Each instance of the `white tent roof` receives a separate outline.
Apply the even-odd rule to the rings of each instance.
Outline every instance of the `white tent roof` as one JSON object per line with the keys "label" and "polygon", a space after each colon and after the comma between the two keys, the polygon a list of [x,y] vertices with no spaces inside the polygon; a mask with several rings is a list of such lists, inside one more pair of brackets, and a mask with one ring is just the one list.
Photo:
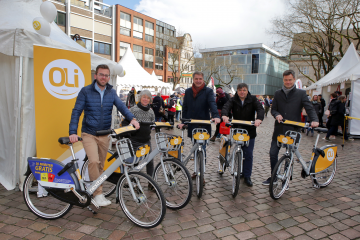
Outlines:
{"label": "white tent roof", "polygon": [[360,74],[360,72],[357,67],[360,63],[360,59],[359,55],[356,50],[353,43],[352,42],[344,56],[341,60],[335,67],[334,69],[330,71],[330,72],[317,82],[308,87],[307,90],[310,89],[314,89],[320,87],[322,87],[342,82],[350,78],[351,75],[356,73]]}
{"label": "white tent roof", "polygon": [[128,47],[124,55],[119,62],[123,67],[126,73],[124,77],[120,78],[119,76],[117,79],[117,85],[124,86],[128,86],[133,87],[131,86],[152,87],[170,87],[170,85],[159,80],[157,78],[155,74],[151,75],[144,69],[142,67],[136,59],[130,47]]}
{"label": "white tent roof", "polygon": [[0,0],[1,7],[0,10],[0,43],[1,41],[0,52],[7,55],[14,56],[33,57],[33,44],[41,45],[68,50],[91,53],[91,69],[95,70],[97,65],[102,64],[108,64],[111,70],[116,63],[115,62],[101,57],[92,53],[78,44],[69,37],[59,28],[55,22],[51,22],[51,32],[49,37],[47,37],[37,34],[32,25],[32,22],[35,17],[41,17],[40,6],[43,0],[33,0],[29,1],[23,0]]}

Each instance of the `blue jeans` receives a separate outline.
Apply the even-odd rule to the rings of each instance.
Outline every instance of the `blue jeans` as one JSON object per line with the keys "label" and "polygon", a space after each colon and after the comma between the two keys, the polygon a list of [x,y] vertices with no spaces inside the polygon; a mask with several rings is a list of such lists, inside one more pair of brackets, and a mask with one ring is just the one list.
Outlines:
{"label": "blue jeans", "polygon": [[178,111],[177,109],[176,114],[176,120],[179,121],[180,121],[180,119],[181,111]]}
{"label": "blue jeans", "polygon": [[243,176],[246,177],[251,177],[252,172],[253,160],[253,151],[255,142],[255,138],[249,140],[249,146],[247,147],[244,146],[242,149],[243,149],[243,155],[244,159],[243,164]]}
{"label": "blue jeans", "polygon": [[162,121],[162,117],[161,116],[159,117],[155,117],[155,122],[161,122]]}
{"label": "blue jeans", "polygon": [[277,140],[272,140],[271,144],[270,153],[270,159],[271,169],[271,173],[272,173],[278,160],[278,154],[280,150],[280,147],[277,146]]}

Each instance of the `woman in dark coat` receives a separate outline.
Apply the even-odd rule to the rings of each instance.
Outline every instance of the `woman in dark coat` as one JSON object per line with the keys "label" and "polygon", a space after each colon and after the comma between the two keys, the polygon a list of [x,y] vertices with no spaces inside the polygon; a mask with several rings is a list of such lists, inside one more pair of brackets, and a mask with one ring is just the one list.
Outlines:
{"label": "woman in dark coat", "polygon": [[[221,112],[223,107],[228,100],[225,94],[221,88],[218,88],[216,91],[216,103],[218,112],[221,119]],[[211,139],[210,140],[210,141],[214,142],[216,138],[219,133],[220,123],[216,125],[216,129],[215,133]]]}
{"label": "woman in dark coat", "polygon": [[165,105],[163,99],[161,97],[161,93],[158,93],[157,96],[154,97],[152,106],[155,116],[155,120],[156,122],[160,122],[162,121],[163,113],[160,113],[159,111],[161,106],[164,110],[165,109]]}
{"label": "woman in dark coat", "polygon": [[166,106],[168,109],[168,115],[169,123],[173,125],[174,123],[174,117],[176,113],[176,104],[175,95],[171,95],[169,99],[167,101],[168,105]]}
{"label": "woman in dark coat", "polygon": [[[311,102],[318,117],[320,118],[321,110],[321,104],[320,100],[317,95],[314,95],[311,100]],[[310,131],[311,133],[311,137],[315,136],[314,135],[314,131],[313,128],[309,128],[307,131],[306,135],[308,135]]]}
{"label": "woman in dark coat", "polygon": [[330,127],[325,138],[325,141],[330,141],[329,136],[332,135],[336,135],[336,134],[338,130],[338,126],[342,126],[344,123],[345,110],[345,106],[341,101],[336,99],[336,95],[337,94],[333,93],[330,96],[330,100],[329,109],[330,113],[328,121],[328,123]]}

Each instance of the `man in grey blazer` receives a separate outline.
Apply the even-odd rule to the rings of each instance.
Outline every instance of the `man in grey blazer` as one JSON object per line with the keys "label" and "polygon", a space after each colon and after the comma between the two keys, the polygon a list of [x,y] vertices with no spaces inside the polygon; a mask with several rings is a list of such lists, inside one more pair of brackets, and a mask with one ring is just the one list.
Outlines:
{"label": "man in grey blazer", "polygon": [[[282,89],[275,91],[274,98],[272,104],[271,113],[276,120],[275,122],[270,151],[270,155],[271,173],[273,170],[278,160],[278,154],[280,149],[277,145],[277,136],[281,134],[285,134],[286,131],[291,130],[299,132],[301,128],[295,127],[289,125],[285,125],[280,123],[283,119],[294,121],[301,122],[301,116],[302,108],[305,108],[311,123],[311,127],[318,127],[319,124],[317,115],[313,107],[306,94],[306,91],[301,89],[297,89],[295,85],[295,72],[291,70],[288,70],[283,73],[283,80],[284,84]],[[263,182],[263,185],[270,185],[270,177],[267,180]]]}

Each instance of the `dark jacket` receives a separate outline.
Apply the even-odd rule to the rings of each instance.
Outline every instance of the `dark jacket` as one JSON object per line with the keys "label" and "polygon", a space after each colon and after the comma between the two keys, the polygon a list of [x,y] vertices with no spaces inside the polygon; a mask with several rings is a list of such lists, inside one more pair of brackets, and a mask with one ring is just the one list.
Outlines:
{"label": "dark jacket", "polygon": [[321,105],[321,112],[322,116],[324,113],[324,109],[326,105],[326,103],[324,99],[322,98],[320,99]]}
{"label": "dark jacket", "polygon": [[[197,94],[195,98],[193,96],[193,92],[191,87],[186,89],[184,98],[183,103],[182,118],[187,119],[210,120],[210,111],[212,118],[219,118],[219,116],[216,105],[213,90],[207,87],[205,87]],[[200,126],[193,124],[189,124],[188,133],[188,137],[191,137],[192,131],[195,127],[196,128]],[[211,125],[204,125],[203,128],[207,129],[207,130],[211,136]]]}
{"label": "dark jacket", "polygon": [[333,99],[330,103],[329,107],[330,113],[330,117],[328,121],[330,121],[330,125],[333,126],[343,126],[344,124],[345,107],[345,103],[340,103],[342,102],[336,99]]}
{"label": "dark jacket", "polygon": [[316,113],[317,114],[319,115],[321,112],[321,103],[317,102],[313,103],[315,102],[311,102],[313,106]]}
{"label": "dark jacket", "polygon": [[176,99],[172,98],[168,98],[168,102],[167,100],[168,105],[166,106],[168,109],[168,115],[175,115],[176,111],[176,107],[172,107],[175,105],[176,105]]}
{"label": "dark jacket", "polygon": [[[255,121],[255,113],[256,111],[257,115],[256,119],[263,120],[264,118],[264,109],[259,101],[260,100],[257,100],[256,96],[251,95],[250,92],[249,92],[244,101],[244,105],[242,105],[242,103],[237,93],[235,93],[235,96],[228,101],[224,106],[222,110],[222,115],[225,116],[229,116],[230,111],[232,111],[233,117],[233,119],[239,120],[254,121]],[[247,130],[251,139],[256,137],[256,127],[254,126],[241,126],[242,128]]]}
{"label": "dark jacket", "polygon": [[[301,116],[302,108],[305,108],[310,122],[314,121],[318,123],[318,118],[316,113],[306,94],[306,91],[304,90],[293,88],[286,97],[285,93],[282,89],[275,91],[274,98],[272,104],[271,113],[275,119],[277,115],[282,115],[283,119],[301,122]],[[276,119],[274,129],[272,140],[276,140],[277,136],[281,134],[286,134],[284,133],[288,130],[298,131],[301,130],[297,127],[289,126],[291,125],[280,124]]]}
{"label": "dark jacket", "polygon": [[159,113],[160,106],[161,108],[162,106],[164,110],[165,106],[164,102],[162,98],[158,96],[155,96],[153,100],[152,107],[156,118],[162,117],[163,115]]}
{"label": "dark jacket", "polygon": [[69,135],[73,134],[77,134],[77,131],[79,119],[84,110],[84,116],[82,124],[82,131],[89,134],[96,135],[96,131],[110,129],[111,125],[113,105],[115,105],[120,112],[130,121],[135,117],[127,108],[124,103],[120,100],[115,91],[110,84],[107,84],[102,103],[100,94],[95,88],[96,80],[94,80],[92,84],[82,88],[79,93],[74,107],[72,111],[71,120],[69,126]]}

